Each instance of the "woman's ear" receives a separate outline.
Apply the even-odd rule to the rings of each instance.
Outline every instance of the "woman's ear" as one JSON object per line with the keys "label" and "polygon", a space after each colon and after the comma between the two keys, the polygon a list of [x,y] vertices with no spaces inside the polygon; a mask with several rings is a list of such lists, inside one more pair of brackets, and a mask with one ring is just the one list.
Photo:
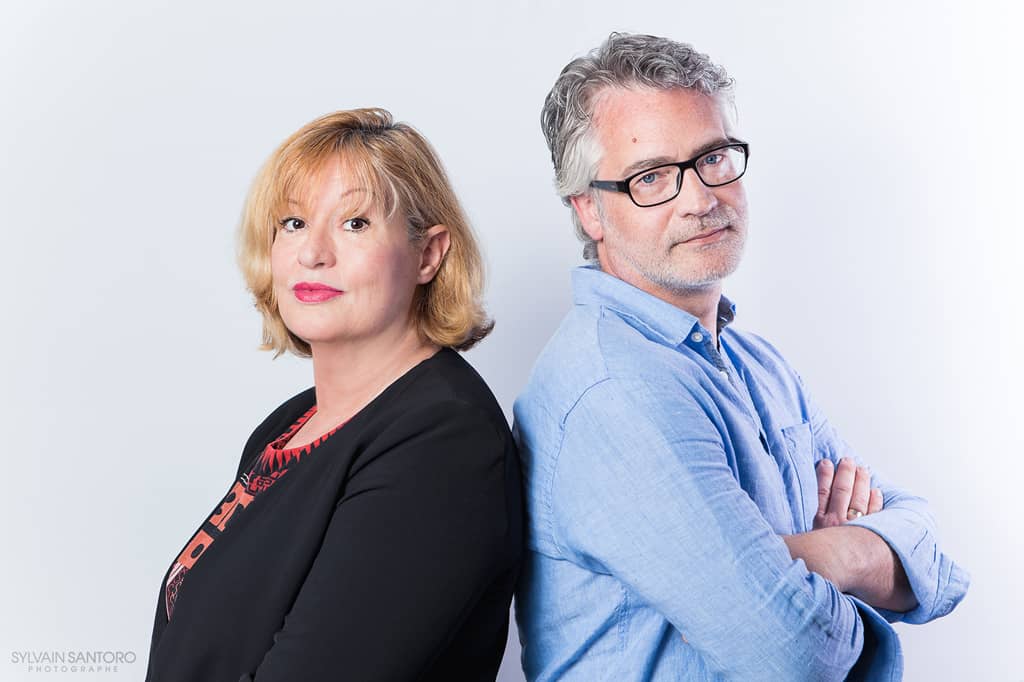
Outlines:
{"label": "woman's ear", "polygon": [[420,241],[421,248],[419,272],[417,282],[422,285],[431,282],[436,275],[450,246],[450,233],[447,226],[438,224],[428,228],[424,233]]}

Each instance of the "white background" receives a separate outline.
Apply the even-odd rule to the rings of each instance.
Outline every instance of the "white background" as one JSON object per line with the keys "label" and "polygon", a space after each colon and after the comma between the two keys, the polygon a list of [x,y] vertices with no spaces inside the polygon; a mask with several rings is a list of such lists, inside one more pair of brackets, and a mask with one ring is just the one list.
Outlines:
{"label": "white background", "polygon": [[[1019,497],[1021,348],[1021,65],[1017,16],[988,3],[749,3],[627,2],[384,3],[104,2],[6,2],[0,10],[0,300],[0,428],[5,440],[0,502],[5,546],[0,565],[0,680],[142,679],[159,582],[172,557],[229,486],[244,439],[269,410],[311,382],[309,363],[256,352],[260,325],[233,263],[233,237],[244,194],[259,164],[284,137],[320,113],[379,104],[420,129],[438,148],[481,238],[489,267],[488,302],[497,330],[470,356],[509,413],[536,355],[569,305],[568,270],[580,260],[567,213],[552,192],[550,161],[537,123],[542,100],[563,65],[617,29],[658,33],[691,42],[727,67],[738,83],[739,133],[753,145],[747,183],[752,218],[747,257],[725,290],[739,305],[737,325],[771,338],[796,366],[842,432],[877,470],[932,501],[947,551],[973,574],[973,588],[951,617],[925,626],[900,626],[908,679],[1020,680],[1021,542]],[[11,662],[11,651],[69,649],[134,650],[139,660],[116,675],[33,674]],[[500,680],[521,680],[514,635]]]}

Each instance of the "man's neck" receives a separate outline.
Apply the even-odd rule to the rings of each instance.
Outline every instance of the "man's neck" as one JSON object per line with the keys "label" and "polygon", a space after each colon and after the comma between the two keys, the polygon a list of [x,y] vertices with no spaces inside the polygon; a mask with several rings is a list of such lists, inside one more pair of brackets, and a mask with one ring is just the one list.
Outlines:
{"label": "man's neck", "polygon": [[632,269],[620,273],[609,269],[602,260],[601,265],[602,271],[619,279],[696,317],[703,328],[709,332],[716,347],[718,339],[718,310],[722,287],[721,282],[717,281],[700,287],[695,287],[679,291],[666,288],[656,284]]}
{"label": "man's neck", "polygon": [[715,283],[699,289],[694,289],[681,293],[660,290],[654,291],[648,289],[644,290],[696,317],[703,328],[711,334],[713,343],[717,348],[718,338],[718,309],[721,296],[721,282]]}

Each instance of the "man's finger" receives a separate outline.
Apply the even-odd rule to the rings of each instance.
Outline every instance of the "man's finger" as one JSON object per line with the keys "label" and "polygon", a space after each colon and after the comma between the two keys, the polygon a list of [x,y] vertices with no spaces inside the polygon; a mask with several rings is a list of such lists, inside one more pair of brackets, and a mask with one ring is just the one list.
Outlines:
{"label": "man's finger", "polygon": [[850,505],[857,471],[856,463],[851,458],[842,458],[839,462],[833,478],[831,492],[828,504],[828,514],[845,522]]}
{"label": "man's finger", "polygon": [[867,513],[874,513],[882,510],[884,502],[882,494],[880,489],[876,488],[870,490],[870,496]]}
{"label": "man's finger", "polygon": [[818,496],[819,502],[818,511],[818,515],[823,517],[827,512],[834,472],[832,461],[826,458],[819,461],[816,467],[816,471],[818,487]]}
{"label": "man's finger", "polygon": [[[850,504],[846,518],[849,520],[868,513],[869,501],[871,489],[871,482],[870,473],[866,467],[857,467],[855,475],[853,491],[852,491]],[[858,514],[849,512],[860,512]]]}

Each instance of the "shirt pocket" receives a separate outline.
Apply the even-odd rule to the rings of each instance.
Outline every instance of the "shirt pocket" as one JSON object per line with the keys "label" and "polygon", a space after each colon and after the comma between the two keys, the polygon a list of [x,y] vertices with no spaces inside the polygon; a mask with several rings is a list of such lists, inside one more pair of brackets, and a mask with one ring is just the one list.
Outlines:
{"label": "shirt pocket", "polygon": [[783,472],[783,478],[790,489],[789,497],[793,504],[795,516],[799,516],[799,523],[795,523],[797,530],[803,532],[811,528],[818,503],[814,445],[811,426],[807,421],[781,429],[782,440],[788,455],[788,470]]}

